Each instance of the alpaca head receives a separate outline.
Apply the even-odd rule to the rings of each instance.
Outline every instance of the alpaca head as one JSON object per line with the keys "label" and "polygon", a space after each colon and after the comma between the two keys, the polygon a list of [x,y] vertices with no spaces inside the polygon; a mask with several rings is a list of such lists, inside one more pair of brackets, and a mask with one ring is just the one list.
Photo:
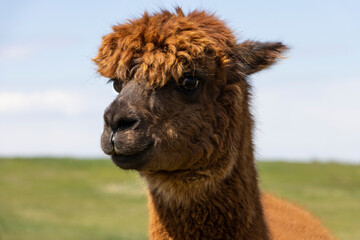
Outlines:
{"label": "alpaca head", "polygon": [[142,17],[114,27],[113,32],[103,37],[102,44],[95,59],[100,74],[110,79],[118,95],[106,110],[104,116],[105,123],[101,141],[103,151],[112,157],[115,164],[124,169],[134,169],[143,172],[166,174],[171,172],[173,177],[193,171],[206,173],[215,171],[222,176],[233,166],[240,153],[240,144],[251,134],[251,117],[248,110],[249,87],[246,77],[273,64],[287,47],[279,43],[264,43],[248,41],[238,44],[232,32],[218,19],[211,14],[201,11],[195,11],[186,15],[178,8],[175,13],[164,11],[151,15],[145,13]]}

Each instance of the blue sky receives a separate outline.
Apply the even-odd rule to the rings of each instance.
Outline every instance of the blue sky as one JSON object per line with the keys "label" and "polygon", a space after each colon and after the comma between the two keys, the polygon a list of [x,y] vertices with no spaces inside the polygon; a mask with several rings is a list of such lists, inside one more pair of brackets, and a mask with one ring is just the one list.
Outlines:
{"label": "blue sky", "polygon": [[103,111],[115,96],[115,92],[106,84],[106,80],[98,75],[91,58],[95,56],[102,36],[110,32],[110,26],[141,15],[144,10],[151,12],[164,8],[171,9],[178,4],[186,11],[197,8],[213,11],[233,29],[240,42],[247,39],[262,41],[282,41],[291,47],[287,57],[269,70],[251,76],[254,87],[253,111],[256,121],[256,154],[258,158],[278,158],[294,160],[334,160],[360,163],[360,30],[359,1],[202,1],[186,1],[1,1],[0,18],[0,155],[11,156],[51,155],[62,156],[103,156],[100,147],[100,137],[103,125],[102,118]]}

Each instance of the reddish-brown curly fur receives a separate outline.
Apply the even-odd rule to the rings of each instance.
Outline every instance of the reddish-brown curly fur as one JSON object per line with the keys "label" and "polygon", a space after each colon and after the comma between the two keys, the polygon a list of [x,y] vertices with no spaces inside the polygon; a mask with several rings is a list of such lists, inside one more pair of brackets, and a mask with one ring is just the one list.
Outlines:
{"label": "reddish-brown curly fur", "polygon": [[[104,113],[105,124],[102,139],[102,148],[120,168],[138,170],[140,174],[148,183],[150,222],[149,235],[152,240],[166,240],[235,239],[239,240],[296,239],[332,239],[320,223],[309,214],[294,206],[270,195],[262,195],[258,189],[257,174],[254,163],[252,136],[253,122],[249,107],[251,89],[246,76],[268,67],[278,59],[286,47],[280,43],[264,43],[248,41],[238,44],[233,34],[222,21],[212,15],[202,11],[195,11],[185,15],[178,7],[175,13],[164,11],[151,15],[145,13],[142,17],[114,27],[112,32],[104,37],[97,56],[94,60],[98,66],[99,73],[111,79],[119,95]],[[199,79],[199,85],[193,92],[184,92],[179,87],[188,76],[192,79]]]}

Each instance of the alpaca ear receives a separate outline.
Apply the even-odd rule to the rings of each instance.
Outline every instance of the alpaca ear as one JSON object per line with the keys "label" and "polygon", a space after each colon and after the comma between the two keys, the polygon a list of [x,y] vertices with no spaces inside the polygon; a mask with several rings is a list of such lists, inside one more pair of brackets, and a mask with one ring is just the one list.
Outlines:
{"label": "alpaca ear", "polygon": [[253,41],[246,41],[236,46],[238,49],[237,56],[238,60],[241,62],[242,70],[246,75],[252,74],[266,68],[275,63],[278,58],[284,58],[280,55],[288,49],[288,47],[284,45],[280,42],[265,42],[265,43]]}

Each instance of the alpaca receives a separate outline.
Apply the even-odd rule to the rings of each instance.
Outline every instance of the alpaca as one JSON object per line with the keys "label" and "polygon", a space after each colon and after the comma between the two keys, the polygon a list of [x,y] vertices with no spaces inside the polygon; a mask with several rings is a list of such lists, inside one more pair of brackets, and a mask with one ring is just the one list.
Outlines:
{"label": "alpaca", "polygon": [[165,10],[151,15],[145,12],[142,17],[114,27],[112,32],[103,37],[97,56],[93,59],[101,75],[110,79],[118,95],[104,112],[104,131],[101,137],[102,150],[111,157],[114,163],[120,168],[136,170],[147,181],[149,212],[150,216],[149,237],[154,240],[183,240],[218,239],[245,240],[332,239],[327,230],[314,218],[306,212],[269,194],[263,194],[259,191],[254,160],[252,137],[253,121],[249,106],[251,87],[247,76],[270,66],[278,60],[287,47],[281,43],[246,41],[238,44],[231,30],[220,20],[213,15],[203,11],[194,11],[186,15],[177,7],[175,14]]}

